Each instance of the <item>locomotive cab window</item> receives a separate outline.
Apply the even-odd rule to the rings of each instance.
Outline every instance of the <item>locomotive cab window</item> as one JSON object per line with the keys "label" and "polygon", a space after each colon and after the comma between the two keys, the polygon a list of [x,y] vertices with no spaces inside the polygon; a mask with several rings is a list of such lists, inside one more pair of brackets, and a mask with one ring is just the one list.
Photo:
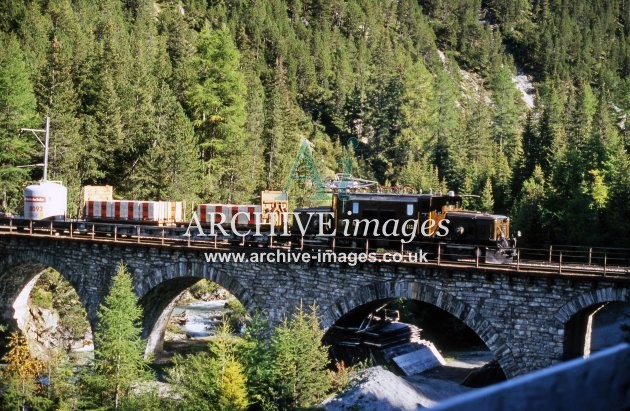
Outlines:
{"label": "locomotive cab window", "polygon": [[407,216],[412,216],[414,211],[413,208],[414,210],[413,204],[407,204],[406,207],[406,212]]}
{"label": "locomotive cab window", "polygon": [[460,201],[452,200],[446,200],[445,204],[447,210],[452,211],[457,210],[461,208],[461,203]]}
{"label": "locomotive cab window", "polygon": [[359,212],[359,203],[357,202],[353,202],[352,205],[352,213],[354,214],[358,214]]}
{"label": "locomotive cab window", "polygon": [[429,199],[423,198],[420,201],[420,214],[425,217],[428,216],[430,209],[430,203]]}

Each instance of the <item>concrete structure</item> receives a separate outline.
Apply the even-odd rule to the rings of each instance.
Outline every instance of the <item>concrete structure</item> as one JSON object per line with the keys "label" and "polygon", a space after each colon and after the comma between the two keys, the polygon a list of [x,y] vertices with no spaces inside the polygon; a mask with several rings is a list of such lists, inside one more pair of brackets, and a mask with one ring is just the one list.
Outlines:
{"label": "concrete structure", "polygon": [[[51,267],[60,272],[75,288],[93,325],[100,304],[106,294],[118,262],[123,261],[133,274],[135,290],[145,311],[143,327],[150,351],[159,348],[167,318],[174,300],[180,293],[201,278],[212,280],[233,293],[249,311],[261,309],[277,322],[290,313],[302,302],[307,305],[317,302],[323,326],[328,327],[349,311],[368,303],[401,297],[422,301],[443,309],[461,320],[477,333],[496,357],[506,374],[510,377],[551,365],[564,357],[565,325],[578,313],[607,301],[626,301],[630,292],[630,278],[585,277],[523,274],[513,270],[491,271],[483,268],[424,265],[408,266],[392,263],[363,263],[353,267],[346,264],[260,263],[206,262],[203,250],[182,246],[103,242],[65,238],[7,235],[0,235],[0,310],[6,322],[14,317],[14,304],[21,294],[30,292],[26,285],[45,267]],[[262,250],[249,247],[250,253]]]}
{"label": "concrete structure", "polygon": [[472,410],[495,411],[561,410],[610,411],[630,410],[630,345],[620,344],[597,353],[585,359],[577,359],[491,386],[469,392],[445,401],[432,408],[436,411],[465,411]]}

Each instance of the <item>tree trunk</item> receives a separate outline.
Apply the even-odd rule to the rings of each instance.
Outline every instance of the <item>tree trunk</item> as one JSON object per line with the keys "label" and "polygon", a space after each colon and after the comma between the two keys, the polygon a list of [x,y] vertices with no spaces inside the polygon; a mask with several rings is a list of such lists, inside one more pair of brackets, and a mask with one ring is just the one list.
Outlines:
{"label": "tree trunk", "polygon": [[119,397],[119,391],[120,387],[119,380],[120,360],[120,354],[118,354],[117,359],[116,370],[116,374],[117,380],[115,388],[115,409],[118,409]]}

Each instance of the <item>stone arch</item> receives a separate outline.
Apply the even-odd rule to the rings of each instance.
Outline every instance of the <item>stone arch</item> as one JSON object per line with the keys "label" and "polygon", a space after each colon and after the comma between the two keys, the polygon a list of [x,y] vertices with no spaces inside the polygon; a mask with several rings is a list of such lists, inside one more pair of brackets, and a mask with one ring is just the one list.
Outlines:
{"label": "stone arch", "polygon": [[26,305],[26,300],[42,272],[47,268],[51,268],[57,271],[74,288],[87,315],[91,327],[94,327],[95,315],[90,315],[91,313],[95,314],[95,310],[90,310],[90,303],[85,297],[86,294],[82,292],[81,284],[77,275],[71,268],[62,262],[55,261],[50,255],[44,254],[37,256],[32,256],[28,258],[10,259],[9,264],[3,264],[0,268],[0,307],[2,319],[7,322],[13,328],[18,327],[18,320],[14,318],[16,309],[16,304],[21,307]]}
{"label": "stone arch", "polygon": [[[109,279],[115,267],[104,270],[101,259],[98,255],[98,251],[104,249],[106,245],[78,243],[70,241],[49,242],[41,239],[13,239],[9,240],[9,247],[0,248],[4,260],[0,264],[0,275],[2,280],[11,279],[11,271],[14,267],[18,267],[26,265],[43,269],[49,267],[59,272],[63,278],[67,280],[75,290],[87,314],[92,330],[95,327],[98,307],[109,286]],[[0,308],[6,311],[6,306],[4,302],[6,291],[6,286],[0,290]],[[93,258],[85,258],[86,249]]]}
{"label": "stone arch", "polygon": [[587,340],[589,318],[602,308],[608,303],[615,302],[625,303],[630,295],[630,290],[626,288],[618,288],[610,287],[602,289],[594,290],[583,293],[564,304],[553,316],[558,323],[558,328],[564,332],[564,340],[562,346],[562,358],[569,359],[580,357],[586,355],[585,348],[585,344]]}
{"label": "stone arch", "polygon": [[131,267],[134,280],[135,290],[140,299],[140,304],[144,309],[143,324],[143,337],[148,341],[144,353],[151,354],[161,350],[166,323],[171,314],[178,296],[188,288],[201,279],[206,279],[214,282],[227,290],[239,300],[248,312],[253,312],[259,307],[250,291],[239,282],[218,267],[205,263],[182,262],[167,264],[153,269],[148,273]]}
{"label": "stone arch", "polygon": [[609,287],[601,289],[588,291],[572,299],[566,303],[554,314],[554,318],[561,324],[562,329],[567,322],[567,321],[577,313],[588,307],[601,303],[612,302],[625,302],[630,295],[630,290],[626,288]]}
{"label": "stone arch", "polygon": [[508,378],[516,375],[517,369],[513,355],[504,338],[489,321],[485,319],[475,308],[445,291],[432,286],[416,282],[403,280],[399,281],[381,282],[362,287],[358,290],[352,290],[329,306],[322,312],[322,325],[327,328],[344,315],[353,309],[376,300],[398,298],[404,298],[418,300],[435,306],[449,313],[462,321],[479,336],[496,358]]}
{"label": "stone arch", "polygon": [[[21,261],[12,260],[12,264],[3,264],[0,270],[0,319],[9,326],[9,330],[20,330],[28,338],[28,345],[31,353],[39,357],[47,358],[49,354],[46,347],[50,348],[47,341],[38,338],[34,341],[29,340],[33,337],[32,320],[40,315],[36,312],[30,311],[28,302],[33,289],[46,269],[53,269],[58,272],[61,277],[69,283],[76,293],[80,304],[84,311],[78,315],[87,317],[89,328],[93,333],[95,325],[95,319],[90,317],[87,307],[87,302],[76,281],[77,277],[74,272],[65,264],[45,258],[22,258]],[[0,347],[0,357],[4,351],[4,347]]]}

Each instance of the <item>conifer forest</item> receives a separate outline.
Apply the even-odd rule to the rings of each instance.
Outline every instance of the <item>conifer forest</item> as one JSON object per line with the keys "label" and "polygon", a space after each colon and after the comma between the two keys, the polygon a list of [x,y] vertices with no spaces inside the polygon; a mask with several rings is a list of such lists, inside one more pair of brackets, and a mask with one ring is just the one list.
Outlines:
{"label": "conifer forest", "polygon": [[[547,247],[551,244],[619,248],[630,246],[630,0],[1,0],[0,5],[0,216],[22,215],[24,187],[43,178],[43,149],[33,134],[20,129],[40,129],[50,117],[48,180],[60,181],[68,190],[68,218],[81,215],[82,187],[113,185],[115,199],[182,201],[190,206],[202,203],[248,204],[264,190],[286,190],[297,153],[307,139],[319,174],[329,180],[342,171],[406,193],[455,193],[463,195],[464,208],[509,216],[512,233],[520,232],[519,246]],[[186,356],[175,354],[167,367],[158,370],[144,352],[141,322],[143,313],[133,289],[132,275],[122,261],[94,321],[94,358],[79,368],[60,351],[42,362],[30,353],[25,336],[0,323],[0,409],[23,410],[268,410],[309,409],[348,386],[353,370],[329,359],[315,303],[306,302],[282,323],[271,326],[260,313],[247,313],[242,304],[234,328],[243,326],[238,338],[226,322],[204,352]],[[67,296],[72,285],[55,285],[59,275],[49,272],[28,301],[71,314],[67,327],[81,338],[87,325],[79,300]]]}
{"label": "conifer forest", "polygon": [[[41,169],[16,166],[41,162],[41,149],[32,136],[17,133],[20,127],[41,128],[45,114],[51,117],[50,179],[62,181],[69,189],[69,213],[76,216],[82,185],[111,184],[120,198],[229,202],[248,201],[263,189],[282,189],[302,137],[313,143],[318,168],[324,177],[341,171],[341,158],[350,151],[355,176],[374,179],[382,185],[410,187],[415,192],[454,191],[481,196],[469,199],[469,207],[509,214],[526,241],[628,246],[630,227],[630,165],[627,116],[630,111],[630,7],[627,1],[495,0],[248,0],[168,1],[6,0],[0,10],[0,190],[3,211],[19,212],[22,186],[41,177]],[[535,98],[529,106],[511,79],[519,72],[532,77]]]}

